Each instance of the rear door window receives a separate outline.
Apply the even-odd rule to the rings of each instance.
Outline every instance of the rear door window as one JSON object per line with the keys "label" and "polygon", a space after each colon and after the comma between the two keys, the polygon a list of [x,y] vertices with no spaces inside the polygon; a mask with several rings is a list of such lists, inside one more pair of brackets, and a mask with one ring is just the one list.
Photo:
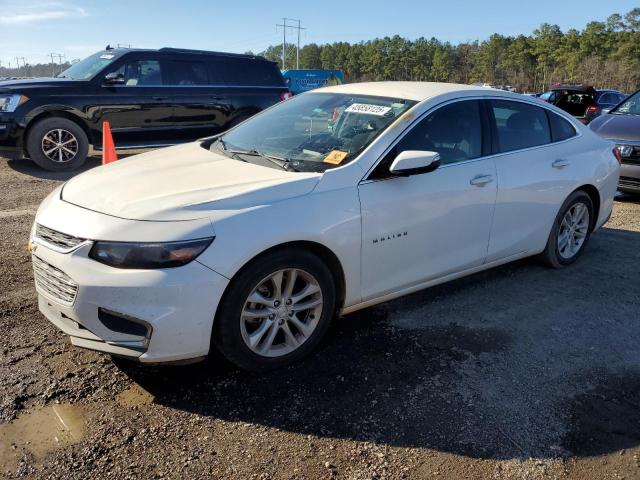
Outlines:
{"label": "rear door window", "polygon": [[208,85],[209,81],[206,64],[204,62],[184,60],[168,60],[163,62],[164,72],[164,85],[181,86]]}
{"label": "rear door window", "polygon": [[276,65],[270,62],[259,60],[231,58],[219,58],[209,62],[209,69],[212,83],[223,84],[233,86],[270,86],[279,87],[284,86],[284,82],[280,73]]}
{"label": "rear door window", "polygon": [[493,114],[497,136],[499,152],[507,152],[551,143],[551,134],[547,117],[544,109],[521,102],[502,100],[491,100],[490,103]]}
{"label": "rear door window", "polygon": [[563,141],[576,135],[576,131],[572,124],[568,121],[560,116],[552,112],[547,111],[551,129],[551,136],[553,142]]}

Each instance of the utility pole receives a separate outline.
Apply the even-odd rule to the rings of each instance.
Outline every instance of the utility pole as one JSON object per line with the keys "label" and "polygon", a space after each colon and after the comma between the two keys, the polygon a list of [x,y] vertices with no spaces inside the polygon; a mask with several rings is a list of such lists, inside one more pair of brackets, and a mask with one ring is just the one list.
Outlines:
{"label": "utility pole", "polygon": [[298,22],[297,31],[297,46],[296,65],[296,69],[299,69],[299,63],[300,43],[300,38],[301,22],[299,18],[297,21]]}
{"label": "utility pole", "polygon": [[22,60],[22,64],[24,69],[24,76],[27,76],[27,72],[26,63],[25,57],[15,57],[16,61],[16,66],[19,73],[20,65],[20,60]]}
{"label": "utility pole", "polygon": [[58,53],[49,53],[50,59],[51,57],[52,71],[52,76],[55,77],[56,73],[56,63],[54,59],[55,58],[59,59],[58,60],[57,64],[61,66],[62,66],[62,59],[67,57],[66,56],[66,55]]}
{"label": "utility pole", "polygon": [[[300,31],[307,29],[302,27],[301,26],[301,19],[294,19],[283,17],[283,24],[277,24],[276,27],[283,27],[283,36],[282,59],[282,67],[283,71],[286,67],[285,65],[286,59],[286,29],[289,28],[297,29],[297,41],[296,64],[296,69],[299,69],[300,40]],[[297,26],[287,24],[288,20],[289,21],[297,22]]]}

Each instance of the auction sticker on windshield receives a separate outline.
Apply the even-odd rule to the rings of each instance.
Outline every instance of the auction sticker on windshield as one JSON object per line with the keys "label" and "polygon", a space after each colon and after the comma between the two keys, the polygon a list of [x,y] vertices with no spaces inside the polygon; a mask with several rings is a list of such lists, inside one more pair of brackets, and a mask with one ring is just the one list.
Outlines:
{"label": "auction sticker on windshield", "polygon": [[333,150],[324,158],[323,162],[325,163],[329,163],[335,165],[339,165],[345,159],[348,154],[348,152],[346,152],[338,150]]}
{"label": "auction sticker on windshield", "polygon": [[345,112],[367,114],[379,116],[383,116],[387,114],[391,109],[391,107],[369,104],[358,103],[354,103],[344,110]]}

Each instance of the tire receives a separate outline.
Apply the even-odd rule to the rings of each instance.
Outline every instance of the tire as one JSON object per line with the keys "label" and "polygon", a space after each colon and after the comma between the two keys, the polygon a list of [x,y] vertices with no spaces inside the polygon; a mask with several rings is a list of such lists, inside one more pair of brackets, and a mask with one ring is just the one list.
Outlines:
{"label": "tire", "polygon": [[[85,162],[88,152],[88,139],[82,128],[74,122],[65,118],[57,117],[51,117],[39,121],[30,129],[26,143],[26,149],[30,157],[37,165],[46,170],[57,172],[71,171],[77,169]],[[58,145],[62,144],[62,148]]]}
{"label": "tire", "polygon": [[[330,270],[322,260],[308,251],[297,249],[282,249],[258,258],[245,267],[234,277],[221,302],[214,321],[212,343],[227,359],[242,369],[257,372],[261,372],[280,368],[297,362],[311,353],[324,337],[336,309],[336,286]],[[295,278],[291,296],[287,294],[287,285],[290,278]],[[279,278],[282,294],[278,296],[275,286]],[[250,302],[250,296],[264,301]],[[313,308],[299,310],[309,304]],[[305,297],[303,292],[313,292]]]}
{"label": "tire", "polygon": [[[589,239],[595,223],[594,207],[591,198],[583,190],[578,190],[570,195],[561,207],[552,227],[545,250],[541,255],[541,259],[549,266],[555,268],[562,268],[575,262],[583,253]],[[582,218],[582,222],[574,224],[572,231],[569,220],[564,221],[570,211],[579,219]],[[584,235],[580,243],[578,235]],[[582,215],[588,215],[586,221]],[[575,232],[573,238],[570,232]],[[565,237],[567,241],[563,242]]]}

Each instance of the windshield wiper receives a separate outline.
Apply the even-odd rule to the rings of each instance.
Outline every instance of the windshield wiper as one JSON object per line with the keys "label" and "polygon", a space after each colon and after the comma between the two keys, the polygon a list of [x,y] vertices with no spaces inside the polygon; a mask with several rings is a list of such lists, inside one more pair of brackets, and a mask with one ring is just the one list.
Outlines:
{"label": "windshield wiper", "polygon": [[243,155],[261,157],[266,159],[283,169],[286,170],[289,160],[285,158],[264,153],[257,150],[256,149],[244,150],[228,148],[226,144],[222,138],[219,138],[218,141],[222,147],[223,151],[233,155]]}

